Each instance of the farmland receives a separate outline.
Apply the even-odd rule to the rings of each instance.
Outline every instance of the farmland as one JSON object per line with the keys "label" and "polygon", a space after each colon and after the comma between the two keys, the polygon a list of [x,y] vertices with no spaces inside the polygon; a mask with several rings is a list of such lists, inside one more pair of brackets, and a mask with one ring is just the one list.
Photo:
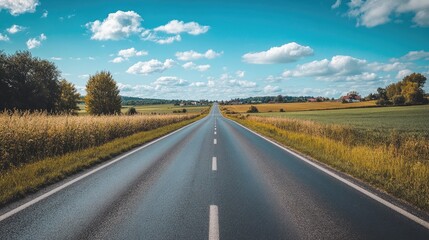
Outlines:
{"label": "farmland", "polygon": [[232,114],[228,116],[246,126],[298,151],[346,173],[358,178],[428,211],[429,205],[429,105],[416,106],[328,110],[276,113],[272,112],[248,114]]}
{"label": "farmland", "polygon": [[321,123],[330,124],[336,124],[347,125],[354,128],[365,130],[388,131],[394,129],[398,131],[413,134],[429,135],[429,105],[421,105],[419,106],[395,107],[365,108],[334,110],[305,111],[295,112],[289,112],[281,113],[277,112],[253,114],[258,116],[275,117],[309,120]]}
{"label": "farmland", "polygon": [[[184,110],[185,108],[187,113],[199,113],[209,108],[207,107],[209,106],[195,106],[191,105],[183,106],[176,106],[172,104],[159,104],[155,105],[147,105],[127,106],[129,105],[122,106],[121,111],[122,113],[126,113],[129,108],[133,107],[136,109],[138,113],[145,114],[172,114],[176,112],[182,112],[183,108]],[[85,115],[89,114],[85,111],[85,105],[83,104],[78,104],[79,109],[78,112],[79,115]]]}
{"label": "farmland", "polygon": [[[353,108],[372,107],[376,107],[375,101],[364,101],[366,102],[349,103],[345,104],[340,102],[314,102],[292,103],[287,103],[265,104],[259,104],[253,105],[257,107],[260,112],[278,112],[282,109],[287,112],[306,111],[317,110],[336,109]],[[223,106],[230,111],[241,113],[245,113],[249,109],[251,105],[249,104],[245,104],[241,105],[229,105]]]}

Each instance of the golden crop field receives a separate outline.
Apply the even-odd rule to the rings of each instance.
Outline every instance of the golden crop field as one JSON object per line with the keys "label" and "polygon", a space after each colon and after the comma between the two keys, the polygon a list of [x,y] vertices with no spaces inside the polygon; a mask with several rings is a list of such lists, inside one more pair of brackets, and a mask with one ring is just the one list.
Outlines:
{"label": "golden crop field", "polygon": [[125,137],[141,131],[147,131],[171,124],[197,117],[199,114],[142,115],[124,116],[66,116],[48,115],[44,113],[29,113],[8,115],[6,112],[0,115],[0,171],[8,168],[43,159],[47,157],[56,156],[75,151],[101,145],[117,138]]}
{"label": "golden crop field", "polygon": [[[375,101],[367,101],[363,102],[352,103],[330,102],[314,102],[292,103],[281,103],[259,104],[252,105],[257,107],[259,112],[278,112],[282,109],[287,112],[305,111],[314,110],[337,109],[353,108],[368,107],[372,107],[376,106]],[[244,113],[249,109],[252,104],[245,104],[241,105],[228,105],[222,106],[232,112]]]}
{"label": "golden crop field", "polygon": [[[200,113],[203,111],[207,110],[210,106],[195,106],[191,105],[183,106],[176,106],[172,104],[158,104],[154,105],[147,105],[127,106],[129,105],[122,106],[121,110],[122,114],[127,112],[129,108],[134,107],[137,111],[138,113],[143,114],[173,114],[174,112],[178,112],[184,110],[182,109],[186,109],[186,113]],[[79,109],[78,112],[79,115],[85,115],[89,114],[85,111],[85,104],[78,104]]]}

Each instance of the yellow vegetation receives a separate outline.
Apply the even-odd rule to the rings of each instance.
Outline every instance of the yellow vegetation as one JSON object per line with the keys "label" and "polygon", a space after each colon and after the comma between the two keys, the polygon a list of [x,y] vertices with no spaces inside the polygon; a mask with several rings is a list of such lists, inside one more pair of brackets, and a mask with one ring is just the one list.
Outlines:
{"label": "yellow vegetation", "polygon": [[[363,107],[369,107],[376,106],[375,101],[366,101],[364,102],[351,103],[331,102],[315,102],[293,103],[286,103],[264,104],[259,104],[255,105],[258,109],[259,112],[279,112],[281,108],[287,112],[315,110],[334,109],[354,108]],[[251,104],[245,104],[241,105],[228,105],[223,107],[232,112],[245,113],[250,108]]]}
{"label": "yellow vegetation", "polygon": [[43,113],[34,113],[36,114],[25,113],[22,115],[16,113],[11,115],[4,113],[0,115],[0,172],[13,166],[19,166],[26,163],[32,162],[46,158],[101,145],[115,139],[128,136],[141,131],[147,131],[178,122],[194,118],[200,114],[178,115],[145,115],[123,116],[54,116]]}
{"label": "yellow vegetation", "polygon": [[374,136],[368,131],[360,131],[347,126],[319,124],[315,122],[291,119],[249,116],[251,117],[239,116],[233,119],[277,141],[293,148],[333,167],[363,180],[413,204],[429,212],[429,144],[428,139],[401,135],[392,130],[391,135]]}

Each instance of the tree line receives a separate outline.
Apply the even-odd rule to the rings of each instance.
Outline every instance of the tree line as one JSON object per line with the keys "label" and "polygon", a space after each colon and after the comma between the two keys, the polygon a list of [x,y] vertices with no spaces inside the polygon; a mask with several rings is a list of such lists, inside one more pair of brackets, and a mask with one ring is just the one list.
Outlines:
{"label": "tree line", "polygon": [[[78,103],[81,95],[77,92],[76,87],[65,79],[61,79],[61,74],[54,63],[32,56],[30,52],[26,51],[19,51],[14,54],[8,55],[0,50],[0,111],[44,111],[51,114],[75,114],[79,110]],[[85,106],[88,113],[95,115],[121,114],[121,100],[118,87],[111,74],[105,70],[89,77],[86,87],[87,94],[85,97]]]}
{"label": "tree line", "polygon": [[377,90],[377,93],[373,93],[369,94],[366,98],[368,100],[377,100],[376,104],[381,106],[392,105],[407,105],[426,104],[429,102],[427,97],[425,97],[425,93],[423,89],[424,85],[426,81],[426,77],[419,73],[413,73],[407,76],[406,76],[400,81],[396,83],[393,83],[384,88],[379,87]]}

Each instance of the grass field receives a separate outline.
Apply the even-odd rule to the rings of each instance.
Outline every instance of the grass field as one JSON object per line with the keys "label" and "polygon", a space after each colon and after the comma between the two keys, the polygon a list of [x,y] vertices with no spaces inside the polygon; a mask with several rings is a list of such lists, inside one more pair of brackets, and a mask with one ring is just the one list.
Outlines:
{"label": "grass field", "polygon": [[[278,112],[282,109],[287,112],[305,111],[316,110],[336,109],[353,108],[372,107],[376,106],[375,101],[367,101],[365,102],[352,103],[330,102],[315,102],[293,103],[286,103],[264,104],[259,104],[253,105],[258,108],[259,112]],[[241,113],[245,113],[250,108],[251,104],[245,104],[241,105],[227,105],[223,107],[230,111]]]}
{"label": "grass field", "polygon": [[347,125],[351,127],[368,130],[387,131],[394,129],[403,132],[429,136],[429,105],[422,105],[418,106],[392,107],[363,108],[353,109],[329,110],[308,111],[294,112],[287,112],[283,113],[277,112],[267,113],[251,114],[256,116],[277,117],[310,120],[322,123]]}
{"label": "grass field", "polygon": [[[154,113],[159,114],[173,114],[174,111],[181,111],[185,108],[187,113],[199,113],[209,108],[209,106],[175,106],[172,104],[161,104],[157,105],[149,105],[127,106],[122,106],[121,112],[126,113],[129,108],[132,107],[136,108],[137,112],[143,114],[150,114]],[[83,104],[78,104],[78,105],[80,109],[78,112],[79,115],[85,115],[89,114],[85,111],[85,105]]]}

